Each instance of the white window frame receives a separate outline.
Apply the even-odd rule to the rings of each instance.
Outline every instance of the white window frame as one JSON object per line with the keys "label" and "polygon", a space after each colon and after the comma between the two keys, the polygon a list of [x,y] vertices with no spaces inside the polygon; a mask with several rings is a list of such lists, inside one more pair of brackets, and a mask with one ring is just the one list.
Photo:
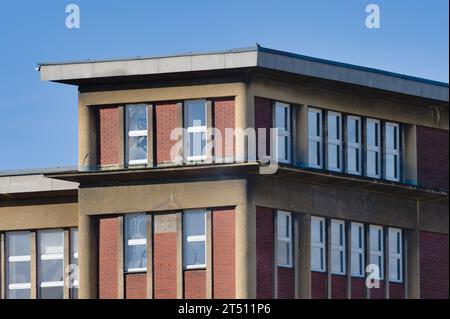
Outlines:
{"label": "white window frame", "polygon": [[[184,128],[185,126],[187,136],[184,137],[184,148],[186,152],[186,161],[190,162],[203,161],[207,159],[208,150],[207,129],[208,124],[207,107],[207,101],[204,99],[198,99],[196,100],[188,100],[184,101]],[[189,103],[198,103],[200,102],[204,103],[205,119],[205,126],[197,126],[189,127],[188,124],[188,115],[187,117],[189,107]],[[205,149],[201,152],[205,155],[197,155],[191,156],[187,155],[191,153],[190,150],[190,135],[193,133],[204,133],[206,141],[205,142]]]}
{"label": "white window frame", "polygon": [[369,235],[370,239],[369,243],[373,242],[372,241],[372,231],[380,232],[381,250],[375,250],[370,243],[370,254],[369,265],[371,262],[371,258],[374,257],[381,257],[380,274],[380,278],[378,279],[383,280],[384,278],[384,271],[385,273],[384,266],[384,233],[383,228],[382,226],[374,225],[370,225]]}
{"label": "white window frame", "polygon": [[334,219],[332,219],[331,222],[332,223],[331,228],[332,233],[333,231],[333,225],[337,225],[340,230],[343,232],[339,235],[342,236],[342,244],[333,242],[333,232],[331,235],[331,253],[332,255],[334,251],[335,252],[339,253],[342,257],[341,261],[340,259],[341,264],[339,266],[340,270],[338,270],[334,269],[334,266],[332,262],[331,267],[331,272],[332,274],[341,275],[345,275],[346,273],[346,250],[345,221]]}
{"label": "white window frame", "polygon": [[[312,271],[321,272],[326,272],[326,268],[327,263],[326,258],[326,243],[325,222],[325,218],[319,217],[311,216],[311,247],[314,248],[319,248],[321,252],[321,260],[323,261],[322,266],[320,269],[313,268],[312,263],[312,259],[311,262],[311,269]],[[320,222],[322,235],[322,240],[321,242],[317,242],[313,241],[313,233],[314,229],[312,227],[313,220],[314,221]],[[313,258],[313,254],[311,254],[311,258]]]}
{"label": "white window frame", "polygon": [[[129,146],[128,137],[147,137],[147,156],[148,154],[148,146],[149,148],[148,142],[148,106],[144,104],[128,104],[130,105],[125,105],[125,114],[126,124],[127,140],[125,144],[126,145],[125,150],[126,148],[126,160],[128,165],[143,165],[148,163],[148,159],[133,160],[129,160]],[[128,109],[134,107],[138,107],[138,106],[142,107],[145,106],[146,113],[147,129],[147,130],[129,130]]]}
{"label": "white window frame", "polygon": [[402,283],[403,281],[403,237],[402,230],[397,228],[390,228],[388,229],[389,233],[389,246],[391,245],[391,234],[395,234],[395,239],[399,234],[399,242],[397,243],[399,246],[400,252],[395,252],[397,251],[392,252],[390,248],[390,246],[389,249],[389,268],[390,266],[392,261],[398,261],[400,262],[399,277],[401,278],[392,278],[392,272],[389,272],[389,281],[393,282]]}
{"label": "white window frame", "polygon": [[[60,281],[51,281],[47,282],[43,281],[39,277],[40,274],[38,272],[38,278],[39,288],[43,288],[64,287],[64,277],[65,267],[67,263],[64,259],[64,244],[65,246],[64,239],[65,241],[64,234],[64,229],[52,229],[50,230],[39,230],[37,234],[37,242],[39,258],[38,266],[39,268],[42,261],[57,260],[62,260],[63,266],[63,279]],[[61,237],[62,241],[61,242],[61,246],[62,252],[60,253],[43,254],[40,250],[41,244],[41,237],[43,233],[59,233]],[[39,291],[39,296],[41,293]]]}
{"label": "white window frame", "polygon": [[[322,110],[314,108],[309,107],[308,110],[308,166],[311,168],[315,168],[319,169],[323,168],[323,149],[322,145],[323,141],[322,142],[323,134],[322,114]],[[319,118],[319,135],[310,136],[309,133],[309,114],[310,112],[318,114]],[[311,152],[310,148],[309,147],[309,142],[314,142],[318,143],[319,150],[318,154],[319,158],[319,164],[315,163],[311,163],[309,157],[309,152]]]}
{"label": "white window frame", "polygon": [[[10,290],[31,290],[31,282],[27,283],[18,283],[12,284],[10,283],[9,264],[17,262],[30,262],[30,272],[31,270],[31,251],[29,255],[15,255],[11,256],[9,252],[9,236],[17,234],[26,234],[30,235],[30,231],[18,231],[16,232],[7,232],[5,238],[6,236],[6,243],[5,248],[7,259],[7,263],[5,271],[6,276],[7,290],[6,295],[9,299]],[[31,273],[30,275],[30,281],[31,279]],[[30,249],[31,250],[31,246]]]}
{"label": "white window frame", "polygon": [[[337,162],[338,160],[338,167],[332,168],[334,167],[330,167],[329,160],[327,160],[327,166],[327,170],[339,172],[342,172],[343,163],[342,140],[343,142],[342,133],[342,114],[337,112],[329,111],[327,113],[327,159],[330,157],[328,157],[329,151],[329,145],[333,145],[337,146],[339,150],[338,155]],[[337,117],[338,121],[338,132],[339,138],[337,139],[331,138],[329,132],[329,121],[331,116]]]}
{"label": "white window frame", "polygon": [[[365,273],[365,239],[364,224],[361,223],[351,222],[351,231],[352,235],[351,240],[352,241],[351,246],[351,253],[352,263],[353,265],[353,260],[355,253],[358,257],[358,264],[361,259],[361,268],[359,273],[355,272],[356,271],[353,266],[352,269],[352,277],[360,277],[360,278],[364,277]],[[353,235],[353,230],[354,228],[358,228],[358,234],[360,229],[361,231],[361,238],[355,238]],[[357,241],[359,247],[354,247],[357,245],[353,245],[354,241]],[[359,246],[359,242],[361,239],[361,246]]]}
{"label": "white window frame", "polygon": [[[381,135],[380,133],[381,129],[381,125],[380,120],[370,118],[366,118],[366,137],[365,141],[366,145],[366,176],[374,178],[381,178]],[[367,166],[367,162],[368,154],[369,152],[373,152],[377,153],[377,158],[378,174],[369,174],[369,172]],[[378,129],[376,133],[376,138],[378,142],[378,146],[369,146],[368,143],[368,133],[367,135],[368,127],[369,123],[373,123],[377,125]]]}
{"label": "white window frame", "polygon": [[[400,181],[400,127],[399,123],[387,122],[386,122],[384,127],[385,131],[385,155],[384,153],[385,161],[385,177],[387,180],[396,181]],[[397,173],[397,177],[388,177],[387,174],[387,160],[386,162],[387,155],[391,155],[396,157],[395,165],[395,169]],[[387,127],[389,126],[393,127],[396,132],[396,136],[394,142],[397,147],[397,149],[392,149],[387,147]]]}
{"label": "white window frame", "polygon": [[[274,123],[278,133],[277,136],[277,144],[278,142],[278,137],[282,137],[286,139],[287,139],[287,158],[280,158],[278,153],[277,156],[278,162],[287,164],[291,163],[291,121],[290,108],[290,104],[285,103],[277,101],[275,101],[274,110],[274,119],[275,119]],[[287,129],[284,129],[277,127],[276,122],[277,124],[277,117],[276,119],[277,112],[277,108],[285,108],[286,110],[285,115],[286,113],[286,118],[285,120],[287,124]],[[277,150],[278,152],[278,148],[277,146]]]}
{"label": "white window frame", "polygon": [[[347,115],[346,119],[347,125],[346,124],[347,136],[347,151],[346,172],[349,174],[358,175],[362,175],[362,139],[361,141],[362,133],[362,120],[360,116]],[[360,142],[349,142],[348,137],[348,129],[349,125],[348,124],[350,120],[357,121],[357,130],[358,128],[357,140]],[[355,170],[349,170],[348,165],[349,159],[348,161],[349,155],[349,149],[354,149],[358,155],[358,157],[356,160],[357,165],[359,169],[360,170],[353,171]]]}
{"label": "white window frame", "polygon": [[[287,264],[283,264],[279,262],[279,258],[277,255],[277,265],[281,267],[292,267],[293,263],[292,261],[293,257],[292,250],[292,216],[290,212],[283,211],[279,210],[278,212],[277,210],[277,227],[281,217],[287,217],[288,227],[288,236],[286,237],[280,235],[277,229],[277,244],[279,242],[288,244],[288,262]],[[277,254],[279,254],[278,249],[277,250]]]}
{"label": "white window frame", "polygon": [[[190,270],[193,269],[202,269],[206,268],[207,254],[208,248],[207,250],[206,233],[207,222],[206,217],[206,210],[200,209],[196,209],[194,210],[187,210],[183,212],[183,261],[184,269]],[[186,249],[187,245],[185,244],[192,242],[204,242],[205,252],[204,251],[205,259],[205,263],[203,264],[187,265],[187,253]],[[196,235],[190,236],[186,235],[188,226],[184,219],[187,214],[204,214],[204,223],[205,227],[204,231],[204,235]]]}
{"label": "white window frame", "polygon": [[128,239],[128,233],[127,235],[129,219],[130,218],[134,216],[145,216],[145,220],[148,216],[144,213],[137,213],[135,214],[126,214],[124,217],[124,226],[125,232],[124,230],[125,246],[125,260],[124,264],[125,272],[128,273],[132,273],[143,272],[147,271],[147,267],[128,268],[128,257],[130,248],[128,247],[135,246],[145,246],[146,250],[147,248],[147,238],[133,239]]}

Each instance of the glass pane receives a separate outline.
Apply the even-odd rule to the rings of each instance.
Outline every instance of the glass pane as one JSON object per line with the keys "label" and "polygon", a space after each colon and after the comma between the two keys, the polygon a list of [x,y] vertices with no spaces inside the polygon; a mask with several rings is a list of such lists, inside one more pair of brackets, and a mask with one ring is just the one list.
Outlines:
{"label": "glass pane", "polygon": [[343,266],[344,261],[343,254],[341,251],[332,250],[331,254],[332,270],[333,273],[342,273],[344,270]]}
{"label": "glass pane", "polygon": [[343,245],[343,230],[342,226],[344,225],[337,223],[333,222],[331,232],[332,232],[331,236],[332,244],[335,245]]}
{"label": "glass pane", "polygon": [[287,136],[278,136],[277,140],[278,144],[277,143],[278,149],[278,160],[287,160],[288,158],[288,140]]}
{"label": "glass pane", "polygon": [[310,165],[311,165],[315,166],[320,165],[320,144],[319,142],[309,141],[309,148],[308,152],[309,160]]}
{"label": "glass pane", "polygon": [[127,240],[134,239],[145,239],[146,237],[146,215],[144,214],[139,214],[137,215],[127,215],[125,216],[126,220],[125,219],[126,227],[126,238]]}
{"label": "glass pane", "polygon": [[355,119],[348,119],[347,123],[348,137],[348,142],[351,143],[359,143],[359,121]]}
{"label": "glass pane", "polygon": [[39,252],[41,255],[52,254],[63,254],[63,231],[40,231],[39,234]]}
{"label": "glass pane", "polygon": [[203,241],[199,242],[187,242],[185,243],[186,247],[185,255],[186,261],[186,265],[204,265],[205,263],[205,243],[206,242]]}
{"label": "glass pane", "polygon": [[391,179],[396,179],[397,177],[396,161],[397,157],[396,155],[386,154],[386,178]]}
{"label": "glass pane", "polygon": [[285,242],[280,242],[279,240],[277,249],[278,259],[278,265],[288,265],[289,263],[290,256],[289,249],[289,244]]}
{"label": "glass pane", "polygon": [[78,288],[74,288],[72,289],[71,290],[71,299],[78,299]]}
{"label": "glass pane", "polygon": [[146,268],[147,257],[146,253],[146,245],[136,245],[134,246],[128,246],[127,248],[127,252],[126,269],[128,270],[134,268]]}
{"label": "glass pane", "polygon": [[378,146],[378,123],[376,123],[368,121],[367,124],[367,142],[368,146]]}
{"label": "glass pane", "polygon": [[378,154],[377,152],[369,151],[367,153],[367,174],[373,176],[378,175]]}
{"label": "glass pane", "polygon": [[353,226],[353,224],[351,228],[352,240],[352,248],[361,249],[363,248],[362,233],[362,228],[358,226]]}
{"label": "glass pane", "polygon": [[390,230],[389,233],[389,252],[392,253],[396,253],[400,254],[401,252],[401,248],[400,250],[401,244],[401,237],[399,232],[395,230]]}
{"label": "glass pane", "polygon": [[146,105],[130,105],[126,107],[128,115],[127,114],[128,124],[128,130],[130,131],[141,130],[147,130],[147,109]]}
{"label": "glass pane", "polygon": [[188,102],[187,103],[187,127],[204,126],[206,126],[206,102],[204,101],[190,101]]}
{"label": "glass pane", "polygon": [[370,264],[372,264],[378,266],[380,277],[381,279],[383,275],[382,262],[382,258],[379,256],[375,256],[371,255],[370,258]]}
{"label": "glass pane", "polygon": [[399,267],[400,263],[399,259],[395,258],[390,258],[389,261],[389,274],[390,280],[394,280],[396,281],[400,279],[399,276]]}
{"label": "glass pane", "polygon": [[30,233],[28,232],[20,232],[16,233],[8,233],[7,236],[8,246],[8,250],[9,256],[25,256],[30,255]]}
{"label": "glass pane", "polygon": [[278,214],[277,226],[278,230],[278,236],[281,237],[289,237],[289,226],[290,228],[289,221],[289,217],[286,215],[282,214]]}
{"label": "glass pane", "polygon": [[311,137],[317,137],[321,135],[320,132],[320,114],[316,112],[310,112],[312,111],[308,112],[308,135]]}
{"label": "glass pane", "polygon": [[71,247],[71,258],[73,258],[73,255],[76,253],[78,253],[78,229],[72,229],[71,232],[71,243],[70,241]]}
{"label": "glass pane", "polygon": [[184,214],[185,232],[185,236],[192,236],[205,235],[205,212],[186,212]]}
{"label": "glass pane", "polygon": [[322,252],[322,248],[314,247],[312,247],[311,252],[311,264],[312,270],[323,270],[324,261],[323,259]]}
{"label": "glass pane", "polygon": [[347,163],[348,171],[351,172],[359,172],[359,150],[354,148],[348,148],[348,158]]}
{"label": "glass pane", "polygon": [[9,284],[28,283],[30,283],[31,274],[30,267],[30,262],[26,261],[28,262],[9,262],[8,272]]}
{"label": "glass pane", "polygon": [[147,136],[129,136],[128,139],[128,159],[129,161],[138,160],[146,160],[147,158]]}
{"label": "glass pane", "polygon": [[351,257],[352,271],[352,275],[354,275],[361,276],[363,273],[363,258],[362,254],[358,253],[352,253]]}
{"label": "glass pane", "polygon": [[397,127],[390,125],[386,125],[386,148],[389,150],[396,150],[397,148],[397,140],[396,142],[397,136]]}
{"label": "glass pane", "polygon": [[317,243],[323,243],[322,225],[322,221],[318,220],[312,220],[311,223],[311,241]]}
{"label": "glass pane", "polygon": [[287,122],[288,118],[287,114],[288,108],[281,106],[277,105],[276,108],[276,126],[278,129],[287,130],[288,130],[288,124]]}
{"label": "glass pane", "polygon": [[63,260],[41,260],[39,266],[39,281],[42,282],[46,282],[63,281]]}
{"label": "glass pane", "polygon": [[340,139],[340,122],[339,124],[340,117],[335,115],[328,115],[328,137],[332,139]]}
{"label": "glass pane", "polygon": [[30,299],[31,297],[31,290],[29,289],[12,289],[14,290],[9,289],[8,292],[8,299]]}
{"label": "glass pane", "polygon": [[331,169],[339,169],[340,167],[340,159],[339,152],[340,154],[340,149],[338,145],[330,144],[328,144],[328,167]]}
{"label": "glass pane", "polygon": [[194,133],[189,133],[189,156],[202,156],[206,155],[206,134],[203,132],[196,132]]}
{"label": "glass pane", "polygon": [[376,228],[370,228],[370,250],[375,251],[382,251],[382,232],[380,229]]}
{"label": "glass pane", "polygon": [[45,288],[40,288],[40,296],[39,294],[40,299],[63,299],[63,287],[47,287]]}

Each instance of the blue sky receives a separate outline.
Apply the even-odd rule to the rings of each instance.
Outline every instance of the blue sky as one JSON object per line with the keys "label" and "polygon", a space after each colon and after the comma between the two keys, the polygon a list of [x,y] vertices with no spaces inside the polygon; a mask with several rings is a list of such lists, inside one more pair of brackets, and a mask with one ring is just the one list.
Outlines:
{"label": "blue sky", "polygon": [[[142,56],[229,49],[252,46],[257,42],[266,47],[417,76],[448,83],[449,53],[448,48],[449,0],[382,1],[342,0],[287,1],[259,0],[220,0],[147,1],[143,0],[123,1],[80,0],[64,1],[49,0],[33,1],[16,0],[0,3],[1,74],[0,79],[0,170],[11,170],[75,165],[77,161],[77,87],[39,81],[35,67],[38,62]],[[371,3],[379,4],[381,11],[381,29],[367,29],[365,25],[365,6]],[[65,28],[65,6],[75,2],[81,9],[81,29],[70,29]]]}

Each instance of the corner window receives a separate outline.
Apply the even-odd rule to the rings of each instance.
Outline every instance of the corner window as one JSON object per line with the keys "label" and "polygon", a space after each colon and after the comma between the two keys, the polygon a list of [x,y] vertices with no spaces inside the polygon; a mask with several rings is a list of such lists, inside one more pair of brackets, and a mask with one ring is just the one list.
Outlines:
{"label": "corner window", "polygon": [[147,270],[147,221],[147,214],[133,214],[131,215],[125,215],[124,222],[125,230],[125,234],[124,238],[125,242],[125,272],[143,272]]}
{"label": "corner window", "polygon": [[64,295],[63,289],[64,285],[64,232],[61,230],[46,230],[38,232],[38,248],[39,258],[38,271],[39,293],[38,295],[40,299],[63,299]]}
{"label": "corner window", "polygon": [[338,274],[343,275],[346,273],[345,260],[345,222],[343,221],[333,219],[331,225],[331,272],[334,274]]}
{"label": "corner window", "polygon": [[277,256],[278,266],[292,267],[292,222],[291,215],[289,212],[279,211],[277,213]]}
{"label": "corner window", "polygon": [[207,136],[206,109],[206,101],[204,100],[185,101],[184,117],[185,127],[187,131],[187,135],[185,138],[185,146],[187,161],[197,161],[206,159]]}
{"label": "corner window", "polygon": [[291,105],[279,102],[275,102],[275,124],[278,131],[277,141],[278,153],[278,161],[282,163],[290,163],[291,159],[290,138],[290,106]]}
{"label": "corner window", "polygon": [[325,272],[326,268],[325,249],[325,219],[318,217],[311,217],[311,270],[314,271]]}
{"label": "corner window", "polygon": [[309,167],[314,168],[322,168],[322,114],[321,110],[310,108],[308,110],[308,163]]}
{"label": "corner window", "polygon": [[77,228],[73,228],[71,229],[70,230],[70,264],[74,266],[70,268],[72,272],[73,269],[74,273],[70,275],[72,280],[71,283],[70,298],[73,299],[78,299],[79,277],[78,264],[79,266],[78,257],[78,230]]}
{"label": "corner window", "polygon": [[341,114],[339,113],[329,111],[327,114],[327,169],[333,171],[342,171],[342,127]]}
{"label": "corner window", "polygon": [[381,165],[380,156],[380,121],[372,119],[367,119],[366,124],[366,168],[366,173],[368,177],[381,178],[380,169]]}
{"label": "corner window", "polygon": [[129,165],[142,164],[147,164],[147,106],[142,104],[137,105],[128,105],[125,107],[126,113],[126,161]]}
{"label": "corner window", "polygon": [[7,299],[29,299],[31,296],[31,270],[30,266],[31,261],[30,250],[30,232],[10,232],[12,233],[6,233],[6,280],[7,284],[6,295]]}
{"label": "corner window", "polygon": [[403,258],[402,231],[401,229],[389,228],[389,280],[393,282],[403,282]]}
{"label": "corner window", "polygon": [[183,213],[183,233],[184,241],[183,245],[184,267],[185,269],[206,268],[206,212],[203,210],[191,210]]}
{"label": "corner window", "polygon": [[357,277],[364,277],[365,272],[364,253],[364,225],[359,223],[351,222],[351,258],[352,272],[352,276]]}
{"label": "corner window", "polygon": [[384,275],[384,248],[383,231],[383,227],[379,226],[370,225],[370,264],[373,264],[379,267],[379,279],[383,279]]}
{"label": "corner window", "polygon": [[385,126],[385,175],[386,179],[394,181],[400,181],[400,149],[399,128],[399,124],[387,122]]}
{"label": "corner window", "polygon": [[347,116],[347,127],[346,125],[347,133],[347,160],[346,167],[349,174],[361,175],[361,164],[362,160],[361,143],[361,118],[354,116]]}

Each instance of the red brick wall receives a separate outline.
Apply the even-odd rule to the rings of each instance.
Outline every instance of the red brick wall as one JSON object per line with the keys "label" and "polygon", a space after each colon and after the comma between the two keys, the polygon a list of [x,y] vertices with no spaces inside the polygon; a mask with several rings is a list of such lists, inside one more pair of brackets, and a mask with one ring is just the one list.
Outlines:
{"label": "red brick wall", "polygon": [[400,283],[389,282],[389,289],[390,299],[404,299],[404,285]]}
{"label": "red brick wall", "polygon": [[154,233],[154,294],[156,299],[177,298],[177,276],[176,263],[177,259],[176,250],[176,244],[177,238],[176,233]]}
{"label": "red brick wall", "polygon": [[448,131],[444,130],[417,126],[417,157],[418,181],[419,185],[432,188],[438,188],[449,189],[449,155],[448,151],[449,139]]}
{"label": "red brick wall", "polygon": [[420,276],[421,298],[430,299],[449,299],[449,240],[448,235],[439,234],[427,232],[420,232]]}
{"label": "red brick wall", "polygon": [[188,270],[184,272],[184,299],[202,299],[206,298],[206,270]]}
{"label": "red brick wall", "polygon": [[147,278],[146,273],[133,274],[129,273],[130,274],[125,274],[125,299],[147,299]]}
{"label": "red brick wall", "polygon": [[235,212],[233,208],[225,208],[223,209],[215,209],[212,215],[213,269],[213,298],[235,298]]}
{"label": "red brick wall", "polygon": [[274,271],[273,273],[274,257],[273,243],[274,239],[273,218],[273,210],[268,208],[256,207],[256,249],[257,257],[256,255],[257,269],[257,292],[256,294],[257,298],[269,299],[273,297],[273,281]]}
{"label": "red brick wall", "polygon": [[312,299],[326,299],[327,297],[327,275],[326,273],[316,272],[311,272],[311,295]]}
{"label": "red brick wall", "polygon": [[281,299],[291,299],[295,298],[295,273],[294,268],[278,267],[278,298]]}
{"label": "red brick wall", "polygon": [[[255,127],[256,129],[260,128],[264,128],[269,129],[273,127],[273,113],[272,100],[260,97],[255,97]],[[268,154],[270,150],[270,130],[266,130],[266,154]],[[256,134],[258,137],[258,130]]]}
{"label": "red brick wall", "polygon": [[346,299],[347,297],[347,278],[344,276],[340,276],[332,275],[332,284],[331,282],[332,288],[332,299]]}
{"label": "red brick wall", "polygon": [[365,293],[366,288],[365,285],[365,279],[359,278],[352,278],[352,292],[351,290],[352,295],[352,299],[364,299],[366,298]]}
{"label": "red brick wall", "polygon": [[117,283],[118,271],[118,221],[117,217],[104,217],[99,220],[99,298],[104,299],[114,299],[118,297],[118,287]]}
{"label": "red brick wall", "polygon": [[225,129],[230,128],[235,129],[235,101],[234,97],[230,98],[214,99],[214,124],[213,126],[221,132],[222,138],[221,149],[215,151],[215,154],[221,157],[229,156],[229,154],[234,155],[235,146],[235,142],[233,137],[233,145],[231,145],[231,148],[226,148],[225,141]]}
{"label": "red brick wall", "polygon": [[98,155],[99,164],[103,165],[114,164],[118,164],[119,162],[119,116],[118,107],[108,107],[106,108],[99,108],[98,112],[99,130],[98,146],[99,156]]}
{"label": "red brick wall", "polygon": [[181,123],[179,118],[180,114],[179,106],[175,103],[160,103],[155,106],[156,114],[156,155],[157,163],[162,163],[170,161],[170,151],[172,147],[178,141],[170,140],[170,135],[173,129],[180,127],[180,123]]}
{"label": "red brick wall", "polygon": [[384,299],[385,297],[385,292],[384,294],[385,287],[384,282],[380,281],[380,283],[379,288],[374,288],[370,289],[370,295],[371,299]]}

